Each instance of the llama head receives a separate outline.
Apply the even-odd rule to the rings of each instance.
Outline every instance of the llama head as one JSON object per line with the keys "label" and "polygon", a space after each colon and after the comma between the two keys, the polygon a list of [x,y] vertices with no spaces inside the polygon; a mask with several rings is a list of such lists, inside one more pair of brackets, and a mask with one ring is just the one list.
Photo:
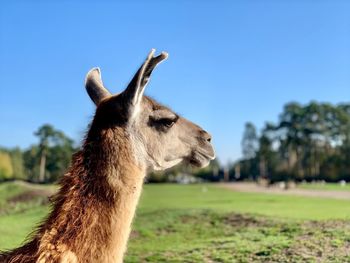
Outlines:
{"label": "llama head", "polygon": [[152,72],[156,65],[167,58],[168,54],[164,52],[157,56],[154,56],[154,50],[152,50],[127,87],[124,91],[116,95],[112,95],[104,86],[101,79],[100,69],[96,68],[91,69],[86,77],[86,88],[89,95],[97,107],[94,121],[100,129],[113,128],[124,129],[125,133],[129,139],[133,153],[138,164],[154,170],[164,170],[184,161],[198,167],[203,167],[209,164],[209,162],[215,158],[214,150],[211,144],[211,137],[207,132],[197,125],[178,115],[168,108],[158,103],[154,100],[144,95],[144,91]]}

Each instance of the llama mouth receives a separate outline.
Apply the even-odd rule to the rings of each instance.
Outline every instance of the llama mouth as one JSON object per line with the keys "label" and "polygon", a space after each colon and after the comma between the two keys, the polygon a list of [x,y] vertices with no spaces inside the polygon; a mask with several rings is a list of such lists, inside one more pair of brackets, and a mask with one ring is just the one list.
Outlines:
{"label": "llama mouth", "polygon": [[189,158],[189,163],[194,166],[196,167],[203,168],[207,166],[210,162],[211,160],[215,159],[215,155],[212,155],[197,151],[195,152],[193,152],[193,153],[190,159]]}

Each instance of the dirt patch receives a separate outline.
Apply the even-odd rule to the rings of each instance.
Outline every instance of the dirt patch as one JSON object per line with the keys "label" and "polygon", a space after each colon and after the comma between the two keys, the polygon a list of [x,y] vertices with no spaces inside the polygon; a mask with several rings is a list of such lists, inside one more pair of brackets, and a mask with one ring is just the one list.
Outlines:
{"label": "dirt patch", "polygon": [[10,197],[5,200],[5,205],[0,207],[0,215],[7,214],[16,213],[24,211],[32,208],[36,206],[39,206],[46,205],[50,202],[49,198],[54,192],[49,190],[43,189],[26,189],[21,193],[14,196]]}
{"label": "dirt patch", "polygon": [[45,200],[47,200],[44,202],[48,203],[49,201],[49,197],[52,193],[48,191],[40,190],[28,190],[30,191],[26,191],[20,194],[10,198],[7,201],[10,203],[20,203],[18,202],[24,203],[29,202],[40,199]]}
{"label": "dirt patch", "polygon": [[168,226],[164,228],[157,229],[157,235],[159,235],[159,236],[172,234],[177,232],[175,228],[170,226]]}
{"label": "dirt patch", "polygon": [[272,226],[273,222],[270,220],[262,218],[258,218],[244,214],[232,213],[233,214],[226,215],[224,219],[224,222],[232,227],[238,228],[245,227],[265,227]]}
{"label": "dirt patch", "polygon": [[350,222],[343,220],[331,220],[327,221],[305,221],[300,223],[298,231],[297,231],[290,236],[291,243],[286,247],[279,251],[274,252],[274,247],[267,247],[263,250],[251,255],[251,261],[254,262],[350,262]]}
{"label": "dirt patch", "polygon": [[304,229],[316,229],[320,230],[324,232],[334,233],[335,230],[348,231],[350,232],[350,220],[343,220],[337,219],[337,220],[317,221],[305,221],[302,226],[303,226]]}
{"label": "dirt patch", "polygon": [[336,258],[345,258],[350,256],[350,242],[341,238],[335,236],[329,235],[320,235],[316,233],[311,234],[307,233],[296,238],[295,242],[288,248],[282,253],[288,257],[299,258],[304,260],[311,259],[317,259],[317,262],[330,262]]}
{"label": "dirt patch", "polygon": [[260,217],[256,217],[253,215],[248,214],[232,213],[227,214],[223,215],[219,215],[208,211],[203,211],[202,213],[193,215],[183,215],[179,217],[180,222],[184,224],[197,224],[199,221],[202,224],[206,224],[211,226],[215,226],[218,224],[223,224],[228,225],[235,228],[254,227],[268,227],[272,226],[276,223],[268,218]]}
{"label": "dirt patch", "polygon": [[135,230],[132,230],[130,234],[130,239],[136,239],[140,237],[140,235],[139,231]]}

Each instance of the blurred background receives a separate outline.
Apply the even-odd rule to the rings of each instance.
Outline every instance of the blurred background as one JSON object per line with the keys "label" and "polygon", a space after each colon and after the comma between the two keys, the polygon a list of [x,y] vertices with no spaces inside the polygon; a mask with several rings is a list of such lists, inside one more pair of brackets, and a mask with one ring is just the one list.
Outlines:
{"label": "blurred background", "polygon": [[346,1],[301,1],[297,0],[275,1],[143,1],[21,1],[2,1],[0,12],[0,249],[12,248],[20,244],[33,227],[49,210],[48,197],[56,191],[58,181],[70,164],[71,155],[79,149],[95,109],[84,89],[84,77],[90,68],[100,66],[105,86],[115,93],[123,90],[151,48],[169,53],[169,59],[154,72],[146,93],[212,133],[217,157],[207,168],[200,170],[181,165],[161,173],[150,173],[137,215],[126,262],[350,262],[350,185],[350,3]]}

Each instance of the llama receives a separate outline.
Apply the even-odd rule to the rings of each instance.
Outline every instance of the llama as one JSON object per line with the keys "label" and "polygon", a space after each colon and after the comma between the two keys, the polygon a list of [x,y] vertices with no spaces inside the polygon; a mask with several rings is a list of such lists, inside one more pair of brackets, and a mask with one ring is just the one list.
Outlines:
{"label": "llama", "polygon": [[96,106],[96,111],[81,150],[73,155],[71,167],[61,180],[59,192],[54,195],[51,213],[32,235],[30,240],[20,248],[0,254],[0,262],[7,263],[100,263],[122,262],[130,232],[131,226],[146,174],[149,170],[165,170],[183,161],[198,167],[205,167],[215,156],[211,141],[211,137],[206,131],[143,94],[152,72],[156,65],[169,56],[164,52],[155,57],[153,48],[123,93],[113,95],[104,87],[99,68],[94,68],[88,72],[85,82],[87,92]]}

